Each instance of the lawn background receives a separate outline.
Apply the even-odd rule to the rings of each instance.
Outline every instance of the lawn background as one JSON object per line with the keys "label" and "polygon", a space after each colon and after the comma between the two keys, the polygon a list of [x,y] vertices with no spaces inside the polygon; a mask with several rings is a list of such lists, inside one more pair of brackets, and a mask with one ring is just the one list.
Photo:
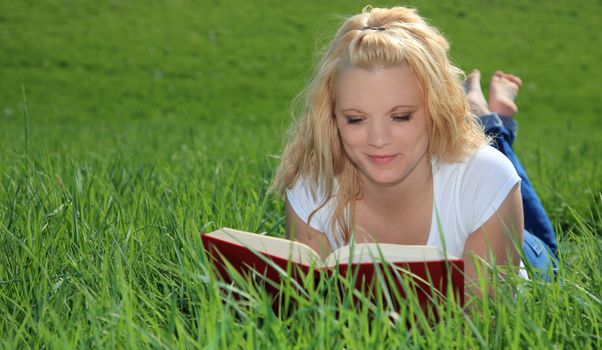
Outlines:
{"label": "lawn background", "polygon": [[[185,315],[218,315],[214,309],[186,311],[171,299],[174,287],[186,295],[199,286],[202,269],[193,262],[200,253],[197,233],[226,226],[278,235],[284,234],[282,200],[266,193],[290,118],[290,102],[309,78],[319,50],[332,35],[344,15],[357,13],[365,3],[344,1],[317,2],[169,1],[2,1],[0,7],[0,311],[7,315],[0,323],[1,337],[6,346],[51,344],[98,345],[152,343],[159,347],[177,345],[164,310],[180,311],[186,333],[200,337],[193,344],[210,345],[213,334],[223,343],[224,332],[201,327]],[[593,1],[409,1],[450,39],[454,61],[466,71],[478,67],[486,78],[497,68],[520,75],[525,83],[518,99],[520,132],[516,147],[563,241],[563,250],[581,288],[592,293],[594,305],[580,305],[595,312],[578,340],[600,345],[600,251],[601,209],[600,154],[602,150],[601,102],[602,3]],[[571,344],[571,332],[541,319],[526,318],[547,333],[540,344]],[[140,308],[157,311],[140,316]],[[379,2],[372,5],[391,5],[395,2]],[[526,330],[519,343],[525,345]]]}

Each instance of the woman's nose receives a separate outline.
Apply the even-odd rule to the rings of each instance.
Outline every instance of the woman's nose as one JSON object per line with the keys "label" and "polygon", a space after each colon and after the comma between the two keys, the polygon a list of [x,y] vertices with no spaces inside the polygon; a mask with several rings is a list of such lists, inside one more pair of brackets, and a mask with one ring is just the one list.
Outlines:
{"label": "woman's nose", "polygon": [[388,127],[385,122],[380,121],[376,120],[372,120],[368,126],[368,136],[367,134],[368,141],[368,145],[373,147],[380,148],[384,147],[391,143],[392,136]]}

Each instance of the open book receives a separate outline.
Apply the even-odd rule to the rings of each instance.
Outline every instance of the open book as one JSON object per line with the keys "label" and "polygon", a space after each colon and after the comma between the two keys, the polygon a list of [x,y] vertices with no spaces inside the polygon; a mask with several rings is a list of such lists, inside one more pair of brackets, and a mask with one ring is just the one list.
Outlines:
{"label": "open book", "polygon": [[[372,281],[377,269],[388,266],[397,267],[396,271],[413,278],[425,289],[445,295],[449,284],[463,303],[464,285],[463,260],[449,255],[445,256],[444,252],[435,247],[369,243],[360,243],[345,246],[335,250],[323,259],[309,246],[295,241],[226,228],[222,228],[210,233],[202,234],[201,238],[206,252],[221,275],[227,279],[226,261],[239,272],[246,273],[250,272],[262,274],[276,283],[283,277],[277,268],[287,271],[287,267],[290,263],[303,273],[315,272],[328,274],[335,270],[344,275],[350,270],[357,275],[358,283],[366,284]],[[427,299],[429,295],[424,295],[423,299]]]}

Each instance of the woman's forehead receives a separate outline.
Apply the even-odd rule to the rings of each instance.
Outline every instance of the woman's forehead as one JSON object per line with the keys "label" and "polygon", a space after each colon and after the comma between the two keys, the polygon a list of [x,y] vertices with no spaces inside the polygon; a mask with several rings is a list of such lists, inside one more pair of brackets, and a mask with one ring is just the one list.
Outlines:
{"label": "woman's forehead", "polygon": [[420,88],[415,75],[407,65],[390,68],[376,67],[372,69],[350,68],[342,70],[339,75],[335,85],[335,98],[338,109],[358,109],[379,110],[383,108],[390,108],[396,106],[402,106],[415,107],[422,104],[422,98]]}

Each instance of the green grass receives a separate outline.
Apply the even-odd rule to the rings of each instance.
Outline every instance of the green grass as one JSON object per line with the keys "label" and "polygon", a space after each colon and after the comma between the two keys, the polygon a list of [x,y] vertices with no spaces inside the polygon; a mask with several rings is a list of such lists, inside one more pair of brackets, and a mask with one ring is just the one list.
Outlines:
{"label": "green grass", "polygon": [[526,81],[519,98],[521,128],[517,149],[558,231],[561,244],[561,284],[525,283],[515,301],[507,291],[473,308],[478,311],[466,316],[454,308],[437,324],[392,322],[387,306],[365,303],[353,310],[348,301],[334,298],[329,282],[303,296],[289,286],[284,293],[296,302],[285,317],[274,314],[263,291],[243,281],[238,286],[249,298],[234,300],[206,266],[197,233],[226,226],[283,236],[284,232],[282,199],[266,194],[289,121],[288,104],[309,77],[318,49],[329,39],[340,20],[338,16],[357,12],[364,4],[339,1],[324,3],[214,1],[130,1],[41,1],[0,2],[0,314],[0,348],[139,347],[170,348],[206,347],[379,348],[413,347],[510,348],[600,348],[602,344],[602,192],[599,154],[602,148],[600,65],[601,47],[600,3],[587,1],[479,2],[414,2],[421,12],[450,38],[454,60],[466,70],[479,67],[486,77],[498,68],[518,74]]}

